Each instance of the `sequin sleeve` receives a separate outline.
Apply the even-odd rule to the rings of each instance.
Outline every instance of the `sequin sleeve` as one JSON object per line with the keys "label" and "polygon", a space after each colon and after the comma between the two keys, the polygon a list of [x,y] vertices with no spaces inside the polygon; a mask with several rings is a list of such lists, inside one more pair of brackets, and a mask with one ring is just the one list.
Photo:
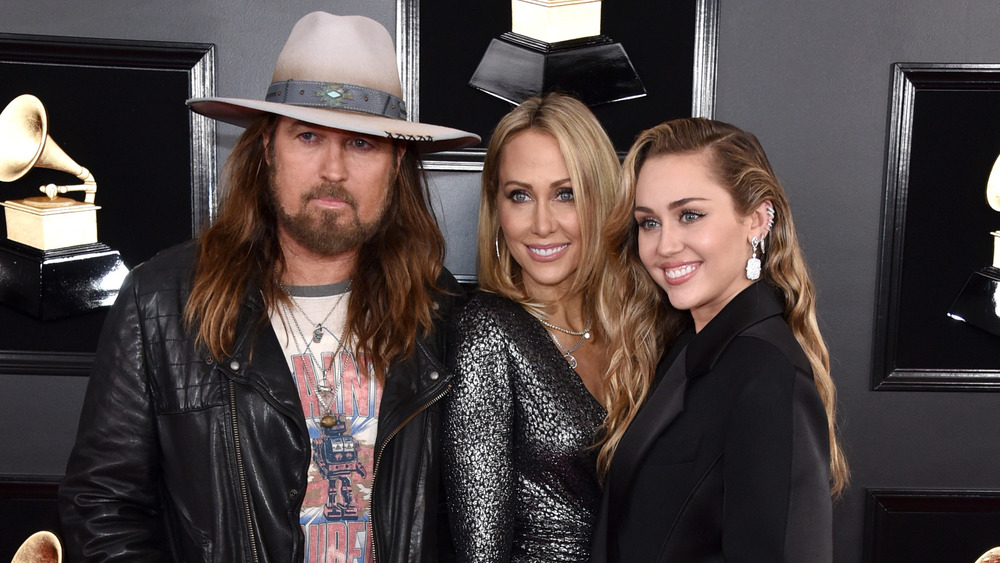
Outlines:
{"label": "sequin sleeve", "polygon": [[579,563],[587,560],[593,522],[600,496],[596,473],[595,432],[605,413],[556,347],[544,327],[519,304],[496,295],[482,292],[476,294],[452,324],[453,348],[448,360],[455,373],[454,388],[444,402],[444,467],[453,535],[460,561],[518,563]]}
{"label": "sequin sleeve", "polygon": [[455,370],[455,385],[446,402],[443,433],[444,466],[450,516],[459,561],[492,562],[508,561],[510,557],[513,516],[513,390],[504,343],[510,341],[512,335],[506,334],[495,315],[474,299],[453,323],[450,332],[453,344],[449,360],[450,367]]}

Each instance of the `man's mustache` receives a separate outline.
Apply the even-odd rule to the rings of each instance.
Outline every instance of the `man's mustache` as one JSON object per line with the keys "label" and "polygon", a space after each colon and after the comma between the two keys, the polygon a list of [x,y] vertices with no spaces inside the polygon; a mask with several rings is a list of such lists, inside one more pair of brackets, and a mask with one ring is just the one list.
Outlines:
{"label": "man's mustache", "polygon": [[356,209],[357,203],[353,195],[340,183],[328,182],[310,188],[307,192],[302,195],[302,200],[303,204],[307,203],[311,200],[319,198],[334,198],[342,200],[347,204]]}

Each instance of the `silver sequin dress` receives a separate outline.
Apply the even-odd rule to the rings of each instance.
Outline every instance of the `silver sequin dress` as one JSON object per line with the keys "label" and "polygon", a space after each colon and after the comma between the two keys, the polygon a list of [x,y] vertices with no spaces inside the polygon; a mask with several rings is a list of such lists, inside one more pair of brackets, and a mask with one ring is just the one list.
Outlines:
{"label": "silver sequin dress", "polygon": [[449,363],[456,373],[455,386],[446,400],[443,439],[445,477],[450,519],[459,560],[481,562],[575,562],[588,560],[592,529],[601,496],[596,470],[595,434],[606,413],[557,349],[543,326],[517,303],[489,293],[477,292],[462,312],[453,320]]}

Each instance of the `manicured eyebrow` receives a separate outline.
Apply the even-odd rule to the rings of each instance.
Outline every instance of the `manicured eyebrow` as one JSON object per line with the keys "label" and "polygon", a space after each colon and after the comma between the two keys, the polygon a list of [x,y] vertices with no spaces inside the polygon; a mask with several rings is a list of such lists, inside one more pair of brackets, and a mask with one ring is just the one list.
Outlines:
{"label": "manicured eyebrow", "polygon": [[[709,198],[691,197],[689,198],[683,198],[670,203],[667,207],[671,211],[684,206],[694,201],[708,201]],[[652,209],[642,206],[636,206],[634,209],[635,212],[648,213],[654,213]]]}
{"label": "manicured eyebrow", "polygon": [[[532,187],[531,184],[524,182],[516,180],[508,180],[502,185],[506,186],[513,185],[521,187],[528,188]],[[557,187],[571,182],[570,178],[563,178],[565,179],[556,180],[549,185],[552,187]]]}
{"label": "manicured eyebrow", "polygon": [[688,198],[685,198],[671,202],[668,206],[668,210],[673,210],[686,205],[694,201],[707,201],[707,198],[692,197]]}

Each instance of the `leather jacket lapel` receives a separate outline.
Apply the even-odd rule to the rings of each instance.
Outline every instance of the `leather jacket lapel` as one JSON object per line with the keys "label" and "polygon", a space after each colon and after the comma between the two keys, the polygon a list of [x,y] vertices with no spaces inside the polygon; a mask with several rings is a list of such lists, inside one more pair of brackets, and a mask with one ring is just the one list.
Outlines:
{"label": "leather jacket lapel", "polygon": [[225,360],[224,371],[235,381],[252,387],[277,409],[293,419],[303,432],[306,432],[304,416],[297,390],[283,351],[271,325],[264,313],[263,301],[255,285],[250,286],[237,325],[235,352]]}

